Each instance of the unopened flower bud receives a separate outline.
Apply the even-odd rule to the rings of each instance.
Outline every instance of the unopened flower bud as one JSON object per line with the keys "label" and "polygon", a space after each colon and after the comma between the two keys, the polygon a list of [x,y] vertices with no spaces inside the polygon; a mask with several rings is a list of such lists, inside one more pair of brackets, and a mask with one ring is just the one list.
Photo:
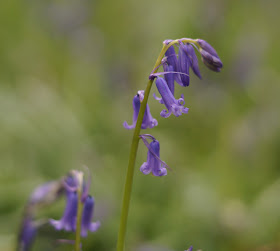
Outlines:
{"label": "unopened flower bud", "polygon": [[223,67],[223,64],[219,58],[212,55],[206,51],[202,49],[203,50],[200,50],[202,58],[202,60],[207,67],[213,71],[220,72],[222,67]]}
{"label": "unopened flower bud", "polygon": [[202,60],[207,67],[212,70],[218,72],[220,72],[222,67],[223,67],[223,64],[218,55],[215,49],[208,43],[204,40],[200,39],[197,39],[197,43],[201,46],[200,51],[202,58]]}

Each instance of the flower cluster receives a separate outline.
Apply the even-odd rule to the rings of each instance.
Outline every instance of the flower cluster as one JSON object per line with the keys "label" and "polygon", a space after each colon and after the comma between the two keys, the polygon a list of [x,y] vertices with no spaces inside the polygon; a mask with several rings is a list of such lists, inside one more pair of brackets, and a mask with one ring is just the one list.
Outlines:
{"label": "flower cluster", "polygon": [[[67,177],[64,184],[65,186],[66,204],[63,216],[60,220],[55,220],[51,218],[50,223],[56,230],[76,231],[76,226],[78,202],[78,194],[77,196],[78,182],[76,175],[75,177],[75,172],[73,172],[72,175]],[[93,232],[97,231],[100,226],[100,221],[95,222],[91,222],[93,217],[94,203],[94,198],[87,194],[88,190],[87,184],[84,184],[83,189],[82,201],[83,205],[82,221],[81,228],[81,236],[86,238],[88,230],[89,231]]]}
{"label": "flower cluster", "polygon": [[[30,250],[39,228],[49,223],[57,230],[76,231],[77,219],[77,213],[78,203],[83,204],[83,209],[81,217],[81,236],[86,237],[89,231],[93,232],[97,231],[100,226],[100,221],[92,222],[94,210],[94,198],[88,194],[90,179],[87,183],[83,182],[82,187],[82,193],[81,200],[79,203],[77,191],[79,186],[78,174],[82,173],[74,170],[66,177],[61,180],[48,182],[36,188],[31,195],[25,208],[24,215],[18,237],[18,249],[24,251]],[[63,195],[66,197],[66,204],[63,216],[60,220],[49,219],[49,221],[41,220],[35,220],[36,212],[42,207],[50,205]],[[69,240],[62,240],[64,242],[73,244],[73,241]]]}
{"label": "flower cluster", "polygon": [[[173,113],[177,117],[183,114],[188,112],[188,108],[183,107],[185,103],[183,94],[180,99],[176,100],[174,96],[174,81],[178,83],[179,85],[184,87],[189,86],[190,82],[189,69],[191,68],[195,75],[201,79],[201,75],[198,62],[193,43],[183,43],[184,39],[178,40],[178,56],[176,53],[175,49],[173,45],[170,46],[165,53],[165,57],[162,61],[163,68],[164,72],[155,74],[153,72],[150,76],[150,79],[156,78],[156,85],[159,92],[162,98],[158,98],[154,95],[155,99],[166,106],[167,110],[163,110],[160,115],[165,118],[170,116]],[[200,39],[196,39],[198,40],[194,40],[200,47],[199,51],[202,57],[202,60],[206,66],[210,69],[214,71],[220,71],[223,65],[217,53],[213,47],[205,41]],[[165,43],[168,44],[173,40],[166,40]],[[159,77],[157,76],[163,74],[164,74],[164,78]]]}
{"label": "flower cluster", "polygon": [[[161,65],[163,68],[163,72],[155,73],[159,66],[157,66],[149,76],[150,81],[154,80],[158,91],[161,96],[159,99],[154,93],[153,97],[167,108],[161,111],[160,116],[166,118],[173,114],[177,117],[189,112],[189,108],[185,107],[184,95],[177,99],[174,97],[175,89],[175,81],[181,86],[186,88],[190,83],[190,77],[189,73],[191,69],[196,76],[201,79],[202,77],[200,72],[198,59],[195,50],[196,48],[198,50],[202,58],[203,63],[211,70],[219,72],[223,66],[223,65],[215,49],[207,42],[201,39],[191,40],[193,39],[182,39],[176,40],[165,40],[164,43],[167,48],[165,52],[165,56],[161,61]],[[165,162],[161,161],[159,157],[159,142],[151,135],[145,134],[140,136],[148,149],[147,160],[140,168],[140,170],[143,174],[147,174],[151,173],[155,176],[165,176],[167,173]],[[131,129],[135,128],[139,113],[141,104],[144,98],[145,93],[142,90],[137,92],[133,99],[133,124],[129,126],[125,120],[123,126],[127,129]],[[142,123],[141,129],[145,129],[152,128],[158,125],[157,120],[152,117],[149,107],[147,103]],[[178,46],[178,55],[176,52],[175,47]],[[149,145],[147,139],[151,139],[152,141]],[[158,77],[162,75],[165,77]]]}

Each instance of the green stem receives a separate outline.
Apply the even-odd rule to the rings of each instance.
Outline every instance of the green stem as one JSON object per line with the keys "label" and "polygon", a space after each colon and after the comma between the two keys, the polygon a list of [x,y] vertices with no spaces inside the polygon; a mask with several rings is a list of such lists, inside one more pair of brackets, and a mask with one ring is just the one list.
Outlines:
{"label": "green stem", "polygon": [[[139,137],[142,123],[147,103],[149,95],[153,82],[153,80],[149,80],[144,94],[144,98],[141,104],[136,125],[132,141],[131,148],[130,152],[126,178],[123,198],[122,207],[118,237],[117,246],[117,251],[124,251],[124,246],[126,231],[128,215],[132,188],[134,172],[134,168],[135,164],[139,141]],[[174,44],[179,42],[179,40],[174,40],[167,45],[163,43],[163,47],[158,57],[154,67],[155,71],[153,72],[156,73],[158,68],[160,66],[162,58],[163,58],[167,49]],[[194,40],[188,39],[183,39],[182,42],[194,43],[199,46]]]}
{"label": "green stem", "polygon": [[81,200],[82,196],[82,189],[83,177],[81,173],[80,174],[81,177],[78,178],[79,182],[78,189],[77,188],[78,202],[77,215],[76,228],[75,245],[75,251],[80,251],[80,247],[81,239],[80,235],[81,231],[81,222],[82,214],[83,204]]}

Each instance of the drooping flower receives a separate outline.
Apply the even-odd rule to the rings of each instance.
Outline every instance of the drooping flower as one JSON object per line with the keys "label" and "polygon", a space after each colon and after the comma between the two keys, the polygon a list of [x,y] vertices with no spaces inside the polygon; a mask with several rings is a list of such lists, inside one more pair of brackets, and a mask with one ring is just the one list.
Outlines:
{"label": "drooping flower", "polygon": [[161,116],[166,118],[170,116],[172,112],[176,117],[182,115],[182,113],[188,113],[189,108],[185,107],[184,106],[185,103],[183,93],[182,96],[177,101],[174,96],[170,90],[166,82],[163,78],[159,77],[156,80],[156,85],[159,92],[162,98],[162,100],[165,105],[167,109],[168,110],[163,110],[160,114]]}
{"label": "drooping flower", "polygon": [[[172,66],[174,72],[179,72],[178,66],[178,62],[177,55],[173,46],[170,46],[167,50],[165,54],[166,58],[166,63],[167,61],[168,66]],[[183,86],[183,84],[181,80],[180,74],[178,73],[174,73],[174,79],[179,85]]]}
{"label": "drooping flower", "polygon": [[[66,197],[66,204],[63,216],[60,220],[54,220],[52,219],[48,222],[57,230],[76,231],[78,203],[82,203],[83,211],[81,221],[81,236],[87,236],[87,231],[97,231],[100,225],[99,221],[95,223],[91,222],[93,215],[94,201],[92,197],[88,195],[91,177],[90,172],[88,174],[88,180],[86,183],[84,180],[82,171],[72,170],[64,179],[63,185]],[[82,189],[81,198],[79,202],[77,193],[79,189]]]}
{"label": "drooping flower", "polygon": [[[163,64],[163,68],[165,73],[167,74],[164,74],[164,77],[168,86],[168,87],[173,95],[174,95],[175,88],[174,87],[174,74],[176,73],[166,73],[167,72],[173,72],[174,70],[173,71],[173,66],[171,65]],[[163,102],[162,98],[157,97],[154,93],[153,96],[155,99],[159,101],[159,103],[163,104]]]}
{"label": "drooping flower", "polygon": [[180,75],[181,80],[184,87],[187,86],[189,86],[189,82],[190,80],[189,76],[190,60],[188,56],[185,51],[184,46],[185,46],[182,42],[179,47],[178,58],[178,71],[183,74]]}
{"label": "drooping flower", "polygon": [[184,45],[183,44],[182,48],[187,55],[189,59],[190,65],[190,66],[195,74],[201,79],[202,78],[200,73],[198,61],[195,51],[193,47],[190,43],[188,43]]}
{"label": "drooping flower", "polygon": [[[164,77],[170,90],[173,95],[174,95],[174,73],[168,73],[164,75]],[[174,72],[174,69],[172,65],[168,65],[164,64],[163,66],[164,70],[164,72]]]}
{"label": "drooping flower", "polygon": [[19,245],[19,249],[22,251],[28,251],[30,250],[37,232],[37,229],[33,221],[30,217],[31,216],[27,216],[23,221],[21,228],[20,233],[18,237]]}
{"label": "drooping flower", "polygon": [[213,71],[220,72],[222,67],[223,67],[223,64],[216,51],[211,45],[204,40],[200,39],[196,39],[197,43],[199,44],[201,48],[200,51],[202,58],[202,60],[207,67]]}
{"label": "drooping flower", "polygon": [[69,192],[66,197],[67,199],[66,206],[65,208],[63,217],[59,220],[56,220],[52,219],[49,221],[52,226],[57,230],[61,230],[63,229],[67,231],[75,231],[76,227],[77,206],[78,201],[78,197],[76,192]]}
{"label": "drooping flower", "polygon": [[[167,175],[167,172],[166,167],[167,167],[166,163],[161,160],[160,157],[160,146],[159,141],[156,140],[153,136],[149,135],[140,135],[141,138],[148,149],[147,157],[147,161],[143,163],[140,169],[141,172],[146,175],[152,172],[153,176],[163,176]],[[149,138],[153,141],[149,144],[146,138]]]}
{"label": "drooping flower", "polygon": [[85,201],[85,202],[83,210],[81,228],[81,235],[82,237],[86,237],[87,235],[87,231],[89,231],[93,232],[97,231],[100,226],[100,222],[99,221],[95,222],[91,222],[93,217],[94,209],[94,198],[90,196],[88,196]]}
{"label": "drooping flower", "polygon": [[[127,125],[129,124],[125,121],[123,124],[123,126],[127,129],[131,129],[135,128],[139,112],[141,103],[144,96],[144,91],[138,91],[137,95],[134,96],[133,101],[133,111],[134,109],[133,116],[133,121],[132,125]],[[143,129],[152,128],[158,125],[158,124],[157,120],[152,117],[149,106],[147,105],[143,119],[143,121],[141,127]]]}

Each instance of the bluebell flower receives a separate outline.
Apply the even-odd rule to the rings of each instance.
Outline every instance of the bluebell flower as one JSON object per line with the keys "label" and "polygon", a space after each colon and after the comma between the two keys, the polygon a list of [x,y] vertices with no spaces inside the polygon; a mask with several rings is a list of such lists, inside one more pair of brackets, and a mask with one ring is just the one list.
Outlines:
{"label": "bluebell flower", "polygon": [[190,80],[189,76],[190,60],[188,56],[185,51],[184,46],[185,46],[182,42],[179,47],[178,58],[178,71],[183,74],[180,75],[181,80],[184,87],[187,86],[189,86],[189,82]]}
{"label": "bluebell flower", "polygon": [[172,112],[176,117],[182,115],[182,113],[188,113],[189,108],[185,107],[184,106],[185,103],[183,93],[181,96],[177,101],[174,96],[170,90],[166,82],[163,78],[159,77],[156,80],[156,85],[159,92],[162,98],[162,100],[167,109],[168,110],[163,110],[160,114],[161,116],[166,118],[170,116]]}
{"label": "bluebell flower", "polygon": [[51,219],[50,222],[51,225],[57,230],[61,230],[63,229],[67,231],[75,231],[76,227],[77,206],[78,201],[78,197],[76,192],[69,192],[66,197],[67,199],[66,206],[65,208],[63,217],[59,220],[55,220]]}
{"label": "bluebell flower", "polygon": [[87,231],[89,231],[93,232],[97,231],[100,226],[100,222],[99,221],[95,222],[91,222],[93,217],[94,209],[94,198],[90,196],[88,196],[85,201],[83,210],[81,228],[81,235],[82,237],[86,237],[87,235]]}
{"label": "bluebell flower", "polygon": [[198,44],[201,46],[200,52],[202,57],[202,60],[207,67],[212,70],[218,72],[220,72],[222,67],[223,67],[223,64],[216,51],[211,45],[204,40],[200,39],[197,39]]}
{"label": "bluebell flower", "polygon": [[[139,112],[141,103],[144,96],[144,91],[138,91],[137,95],[134,96],[133,101],[133,111],[134,109],[133,116],[133,124],[131,125],[127,125],[129,124],[125,121],[123,124],[123,126],[127,129],[131,129],[135,128]],[[142,126],[141,124],[141,129],[153,128],[154,127],[158,125],[158,124],[157,120],[152,117],[149,106],[147,105],[143,119]]]}
{"label": "bluebell flower", "polygon": [[22,224],[21,229],[19,236],[19,249],[22,251],[26,251],[30,250],[37,232],[37,228],[36,228],[34,223],[30,217],[29,216],[24,219]]}
{"label": "bluebell flower", "polygon": [[[164,74],[164,77],[168,86],[168,87],[173,95],[174,95],[175,88],[174,87],[174,73],[166,73],[167,72],[174,72],[173,66],[171,65],[163,64],[163,67],[164,71],[166,74]],[[159,101],[159,103],[163,104],[163,102],[162,98],[158,98],[154,93],[153,96],[155,99]]]}
{"label": "bluebell flower", "polygon": [[[156,140],[153,136],[149,135],[140,135],[141,138],[147,147],[148,149],[147,157],[147,161],[143,163],[140,169],[141,172],[146,175],[152,172],[153,176],[163,176],[167,175],[167,172],[166,167],[167,167],[166,163],[161,160],[160,157],[160,146],[159,141]],[[146,138],[149,138],[153,141],[149,144]]]}
{"label": "bluebell flower", "polygon": [[189,60],[190,66],[195,74],[196,75],[201,79],[202,78],[200,73],[198,61],[195,51],[193,47],[190,43],[188,43],[183,45],[182,44],[182,48],[187,55]]}
{"label": "bluebell flower", "polygon": [[[173,67],[173,71],[175,72],[179,72],[178,66],[178,62],[177,55],[173,46],[170,46],[167,50],[165,54],[166,58],[166,61],[168,65]],[[183,86],[183,84],[181,80],[180,74],[176,73],[174,73],[174,79],[179,85]]]}
{"label": "bluebell flower", "polygon": [[192,251],[193,249],[192,245],[188,250],[184,250],[187,251]]}
{"label": "bluebell flower", "polygon": [[[173,95],[174,95],[174,73],[168,73],[164,75],[164,77],[170,90]],[[172,65],[168,65],[164,64],[163,66],[164,70],[164,72],[174,72],[174,69]]]}

